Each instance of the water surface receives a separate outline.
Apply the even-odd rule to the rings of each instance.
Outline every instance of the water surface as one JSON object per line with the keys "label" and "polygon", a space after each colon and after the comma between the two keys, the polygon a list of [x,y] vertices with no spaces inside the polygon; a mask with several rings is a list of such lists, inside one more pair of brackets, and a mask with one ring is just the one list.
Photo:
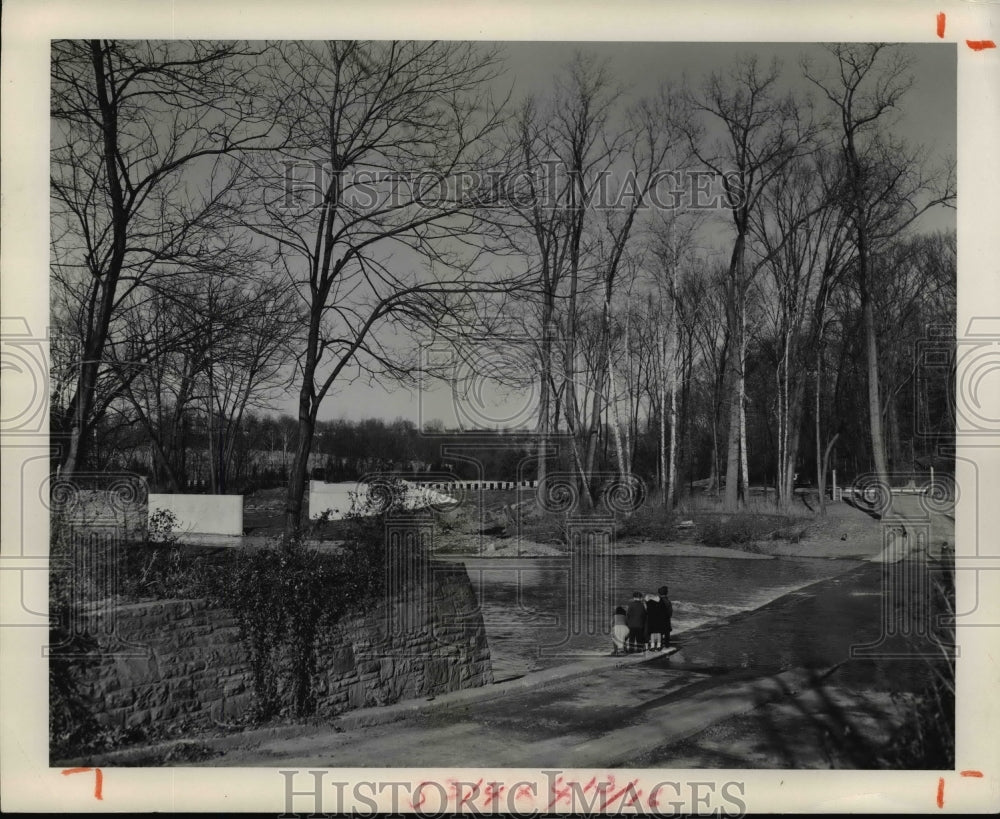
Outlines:
{"label": "water surface", "polygon": [[[568,560],[561,558],[500,559],[465,559],[466,568],[479,599],[490,644],[495,676],[498,680],[538,668],[598,654],[610,654],[610,638],[600,634],[567,635],[569,584]],[[616,559],[610,606],[625,605],[635,591],[650,593],[667,584],[674,607],[673,624],[674,635],[718,618],[759,607],[782,595],[858,566],[859,561],[794,558],[765,560],[645,555],[618,555]]]}

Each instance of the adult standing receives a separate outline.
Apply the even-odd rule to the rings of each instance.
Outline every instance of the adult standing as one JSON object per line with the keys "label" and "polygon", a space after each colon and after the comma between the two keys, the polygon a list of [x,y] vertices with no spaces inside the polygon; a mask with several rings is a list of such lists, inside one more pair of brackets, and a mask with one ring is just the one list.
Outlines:
{"label": "adult standing", "polygon": [[645,649],[646,637],[647,614],[642,592],[637,591],[633,593],[633,598],[628,604],[626,612],[626,624],[629,629],[628,641],[626,647],[626,651],[632,650],[637,651]]}
{"label": "adult standing", "polygon": [[668,628],[666,607],[658,594],[648,594],[646,600],[648,645],[650,651],[660,651],[663,647],[663,637]]}
{"label": "adult standing", "polygon": [[658,588],[659,602],[659,615],[662,619],[661,623],[662,647],[670,646],[670,637],[672,629],[672,622],[673,606],[668,596],[669,592],[668,586],[665,585]]}

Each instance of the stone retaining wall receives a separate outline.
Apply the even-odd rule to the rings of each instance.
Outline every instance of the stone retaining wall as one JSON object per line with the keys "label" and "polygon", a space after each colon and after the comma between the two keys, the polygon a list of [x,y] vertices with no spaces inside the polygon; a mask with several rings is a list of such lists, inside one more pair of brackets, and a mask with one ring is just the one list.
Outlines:
{"label": "stone retaining wall", "polygon": [[[109,652],[80,670],[83,690],[91,697],[100,723],[128,727],[229,723],[244,714],[251,705],[253,696],[249,665],[235,616],[227,610],[212,607],[207,601],[198,599],[130,604],[113,609],[113,628],[105,628],[107,614],[98,617],[93,633],[111,632],[100,641]],[[492,683],[493,677],[486,634],[473,589],[463,566],[431,562],[431,594],[421,623],[411,623],[408,632],[390,633],[390,623],[399,621],[397,609],[405,603],[380,604],[367,616],[349,618],[320,640],[316,691],[319,716],[330,716],[351,708],[386,704],[407,698],[437,694]]]}

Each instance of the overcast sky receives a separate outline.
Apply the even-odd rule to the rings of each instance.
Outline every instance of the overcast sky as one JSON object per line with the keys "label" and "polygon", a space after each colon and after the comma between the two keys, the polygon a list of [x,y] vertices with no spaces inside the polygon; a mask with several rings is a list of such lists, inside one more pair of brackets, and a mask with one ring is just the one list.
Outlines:
{"label": "overcast sky", "polygon": [[[817,91],[801,74],[799,58],[806,54],[819,64],[830,58],[819,44],[807,43],[635,43],[505,42],[509,66],[506,83],[513,83],[516,95],[549,93],[555,74],[572,59],[575,50],[586,50],[609,60],[615,77],[637,98],[654,93],[662,82],[680,83],[686,78],[696,86],[709,72],[723,70],[740,54],[756,54],[765,66],[774,56],[783,62],[783,84],[802,94]],[[956,47],[950,43],[908,44],[914,57],[912,73],[915,83],[906,98],[897,132],[913,144],[923,144],[935,160],[955,156],[957,135],[956,92]],[[389,390],[359,382],[345,387],[328,398],[320,412],[321,419],[378,417],[387,419],[406,418],[417,424],[436,417],[452,427],[458,420],[451,391],[442,385],[419,395],[403,388]],[[533,402],[530,396],[503,397],[497,392],[490,400],[496,403],[495,412],[498,417],[521,415]],[[930,230],[955,228],[955,211],[939,208],[925,217],[922,228]],[[276,409],[293,413],[296,400],[291,397]],[[482,415],[474,411],[465,413],[464,426]],[[724,227],[719,240],[725,241]]]}

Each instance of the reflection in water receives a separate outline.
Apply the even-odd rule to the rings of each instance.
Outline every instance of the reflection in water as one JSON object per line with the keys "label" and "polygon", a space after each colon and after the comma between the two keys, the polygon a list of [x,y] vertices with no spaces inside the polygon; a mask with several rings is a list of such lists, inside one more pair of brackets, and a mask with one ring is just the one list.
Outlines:
{"label": "reflection in water", "polygon": [[[584,656],[603,655],[610,653],[610,640],[607,634],[568,634],[566,610],[569,593],[569,560],[556,558],[494,559],[466,559],[466,569],[479,598],[489,640],[497,680]],[[858,562],[838,560],[796,559],[755,560],[635,555],[621,555],[615,558],[614,588],[609,590],[612,605],[626,604],[634,591],[653,592],[661,585],[668,585],[674,606],[673,629],[674,635],[712,620],[759,607],[781,595],[852,568]]]}

